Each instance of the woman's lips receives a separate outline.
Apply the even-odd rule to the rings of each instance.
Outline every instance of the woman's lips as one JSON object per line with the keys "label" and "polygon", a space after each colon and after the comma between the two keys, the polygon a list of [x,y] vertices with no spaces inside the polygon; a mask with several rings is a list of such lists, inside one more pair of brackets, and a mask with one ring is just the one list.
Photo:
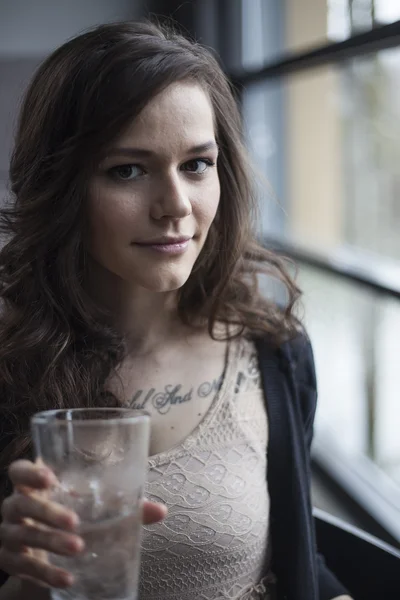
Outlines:
{"label": "woman's lips", "polygon": [[146,249],[166,254],[173,255],[181,254],[185,252],[188,248],[191,238],[183,238],[180,239],[168,241],[145,243],[136,243],[135,245],[140,247]]}

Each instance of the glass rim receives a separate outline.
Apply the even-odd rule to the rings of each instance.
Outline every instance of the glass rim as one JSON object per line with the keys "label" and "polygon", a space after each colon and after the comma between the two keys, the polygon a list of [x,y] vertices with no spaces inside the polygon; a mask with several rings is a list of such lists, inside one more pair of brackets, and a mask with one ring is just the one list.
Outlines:
{"label": "glass rim", "polygon": [[[115,408],[107,407],[92,407],[88,408],[54,409],[39,412],[31,417],[31,424],[34,426],[57,426],[71,424],[78,427],[83,426],[105,426],[137,423],[137,422],[150,420],[150,414],[146,411],[129,408],[119,407]],[[87,413],[120,413],[126,416],[117,416],[110,418],[95,418],[79,419],[67,418],[70,413],[80,414]],[[57,416],[65,414],[65,418],[57,418]]]}

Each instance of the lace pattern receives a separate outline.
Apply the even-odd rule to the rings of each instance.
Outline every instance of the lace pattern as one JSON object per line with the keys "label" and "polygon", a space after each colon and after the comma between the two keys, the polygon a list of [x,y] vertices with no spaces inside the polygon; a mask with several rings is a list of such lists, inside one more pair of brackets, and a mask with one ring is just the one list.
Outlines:
{"label": "lace pattern", "polygon": [[238,600],[269,599],[265,568],[268,557],[269,498],[266,481],[266,450],[268,439],[268,426],[255,350],[251,342],[244,339],[231,343],[223,383],[204,419],[192,433],[177,447],[149,458],[149,473],[146,495],[149,499],[165,503],[170,511],[162,523],[144,527],[143,533],[140,600]]}
{"label": "lace pattern", "polygon": [[276,579],[271,573],[263,578],[258,584],[254,586],[250,586],[248,590],[243,592],[242,597],[241,595],[240,600],[276,600]]}

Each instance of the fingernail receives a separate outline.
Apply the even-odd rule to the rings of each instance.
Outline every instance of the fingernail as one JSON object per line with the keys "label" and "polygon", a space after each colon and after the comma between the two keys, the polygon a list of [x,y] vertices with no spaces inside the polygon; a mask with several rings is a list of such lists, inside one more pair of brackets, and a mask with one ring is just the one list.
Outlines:
{"label": "fingernail", "polygon": [[66,549],[71,552],[75,553],[76,552],[81,552],[84,548],[84,542],[82,538],[78,537],[74,537],[66,542]]}
{"label": "fingernail", "polygon": [[77,552],[81,552],[84,550],[85,546],[84,540],[81,538],[76,538],[75,543],[75,548]]}
{"label": "fingernail", "polygon": [[54,474],[51,470],[45,467],[44,467],[40,469],[40,473],[41,477],[45,480],[46,484],[51,485],[56,485],[57,481],[57,479]]}
{"label": "fingernail", "polygon": [[70,513],[66,515],[65,519],[68,524],[68,526],[72,528],[72,529],[76,529],[78,528],[80,524],[80,520],[77,514],[75,513]]}
{"label": "fingernail", "polygon": [[58,579],[61,586],[69,587],[70,586],[74,583],[74,578],[72,574],[68,573],[60,573]]}

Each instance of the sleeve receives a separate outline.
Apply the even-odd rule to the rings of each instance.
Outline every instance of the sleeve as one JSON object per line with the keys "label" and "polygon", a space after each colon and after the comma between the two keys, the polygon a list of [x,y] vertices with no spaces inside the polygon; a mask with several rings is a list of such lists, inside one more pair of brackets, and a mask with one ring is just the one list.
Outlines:
{"label": "sleeve", "polygon": [[[311,344],[308,338],[302,337],[302,347],[299,360],[297,364],[298,374],[298,378],[300,385],[300,398],[303,417],[305,437],[307,453],[307,459],[309,467],[308,473],[311,472],[310,463],[311,465],[310,453],[313,436],[313,431],[317,402],[317,385],[313,352]],[[327,566],[323,557],[320,553],[317,554],[318,581],[321,600],[332,600],[340,596],[348,595],[349,593],[330,570]],[[314,526],[313,536],[315,539],[315,528]]]}

